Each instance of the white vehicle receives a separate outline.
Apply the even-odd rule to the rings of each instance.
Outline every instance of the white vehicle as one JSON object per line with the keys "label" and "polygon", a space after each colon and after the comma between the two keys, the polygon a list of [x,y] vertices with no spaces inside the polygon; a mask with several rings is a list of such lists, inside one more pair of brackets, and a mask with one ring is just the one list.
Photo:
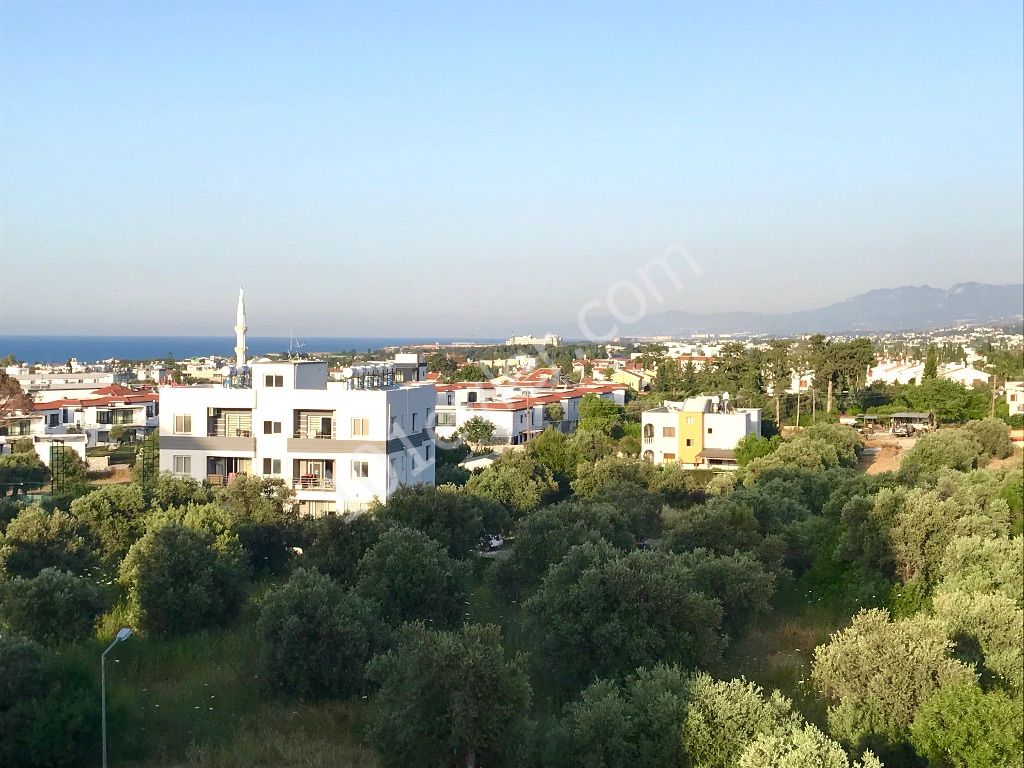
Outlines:
{"label": "white vehicle", "polygon": [[486,549],[493,550],[501,548],[505,542],[504,537],[500,534],[492,534],[485,537],[484,545]]}

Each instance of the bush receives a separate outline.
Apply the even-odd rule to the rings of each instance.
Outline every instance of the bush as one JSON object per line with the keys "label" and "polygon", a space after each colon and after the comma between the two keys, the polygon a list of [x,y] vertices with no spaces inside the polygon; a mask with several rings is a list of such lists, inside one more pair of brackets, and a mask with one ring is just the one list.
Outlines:
{"label": "bush", "polygon": [[119,580],[127,591],[127,608],[134,625],[141,630],[166,635],[182,635],[202,629],[222,625],[233,617],[241,604],[243,580],[237,564],[211,547],[209,538],[174,523],[148,532],[133,546],[121,564]]}
{"label": "bush", "polygon": [[268,593],[262,603],[256,628],[259,650],[260,677],[270,691],[304,699],[350,696],[358,692],[366,662],[382,648],[383,626],[377,617],[378,606],[347,591],[327,576],[311,570],[300,569],[295,572],[286,584]]}
{"label": "bush", "polygon": [[32,642],[12,635],[0,635],[0,765],[25,768],[56,768],[91,764],[99,750],[97,722],[99,718],[99,693],[91,683],[88,674],[80,667],[64,663]]}
{"label": "bush", "polygon": [[465,601],[462,569],[450,558],[442,545],[419,531],[405,528],[396,528],[385,532],[360,560],[357,566],[356,590],[362,597],[374,600],[381,606],[382,616],[393,625],[418,620],[434,622],[437,626],[450,626],[457,623]]}
{"label": "bush", "polygon": [[0,585],[0,622],[9,631],[49,645],[79,642],[91,636],[96,620],[108,605],[107,597],[102,589],[92,581],[52,568],[41,570],[38,576],[28,579],[17,578]]}
{"label": "bush", "polygon": [[983,456],[1001,459],[1011,456],[1013,452],[1013,447],[1007,426],[1002,420],[994,418],[988,418],[980,420],[971,421],[962,426],[963,431],[971,435],[980,445]]}
{"label": "bush", "polygon": [[74,517],[66,512],[56,511],[49,513],[34,505],[22,509],[0,537],[0,578],[34,577],[45,568],[53,567],[80,575],[88,574],[94,570],[98,563],[93,551],[92,543],[83,533],[82,528]]}
{"label": "bush", "polygon": [[309,519],[304,521],[307,542],[302,559],[303,564],[329,576],[343,585],[353,585],[356,580],[356,567],[360,559],[378,540],[385,529],[383,523],[374,516],[360,514],[352,514]]}
{"label": "bush", "polygon": [[75,500],[71,506],[71,512],[86,527],[90,530],[99,543],[105,560],[112,565],[120,561],[145,530],[145,517],[149,509],[139,485],[108,485]]}
{"label": "bush", "polygon": [[901,462],[899,473],[900,480],[910,485],[934,483],[942,469],[947,468],[965,472],[969,471],[977,466],[980,453],[979,443],[973,439],[973,435],[963,433],[959,430],[942,430],[922,436],[917,442],[904,456]]}

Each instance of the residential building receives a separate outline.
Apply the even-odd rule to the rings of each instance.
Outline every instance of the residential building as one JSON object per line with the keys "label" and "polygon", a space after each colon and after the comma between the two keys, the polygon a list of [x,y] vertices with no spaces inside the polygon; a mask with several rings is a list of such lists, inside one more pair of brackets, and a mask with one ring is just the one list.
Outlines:
{"label": "residential building", "polygon": [[506,345],[514,346],[515,345],[550,346],[562,346],[563,340],[561,336],[549,333],[542,336],[536,337],[531,335],[513,336],[506,340]]}
{"label": "residential building", "polygon": [[662,406],[642,412],[642,457],[657,464],[678,464],[689,469],[703,469],[712,468],[733,469],[737,467],[734,450],[740,440],[750,434],[761,435],[761,408],[734,408],[727,392],[719,396],[700,395],[681,401],[666,401]]}
{"label": "residential building", "polygon": [[1011,416],[1024,414],[1024,382],[1007,382],[1005,385],[1005,395],[1009,410],[1009,415]]}
{"label": "residential building", "polygon": [[147,428],[156,427],[159,410],[159,395],[152,391],[133,389],[116,384],[92,391],[80,392],[78,397],[33,402],[31,412],[21,412],[7,416],[0,425],[0,436],[45,435],[53,437],[76,434],[83,435],[88,448],[108,442],[112,428],[119,425],[131,427],[140,438]]}
{"label": "residential building", "polygon": [[[579,406],[585,396],[589,393],[623,405],[626,387],[620,384],[583,383],[575,386],[562,384],[555,369],[538,369],[523,377],[515,379],[497,379],[487,382],[464,382],[436,386],[436,434],[439,439],[452,440],[458,430],[471,419],[479,417],[494,424],[493,441],[497,444],[521,445],[550,426],[566,433],[574,432],[579,420]],[[557,410],[547,406],[560,405],[561,419],[553,422],[549,417]]]}
{"label": "residential building", "polygon": [[330,379],[327,362],[260,359],[245,363],[245,317],[240,298],[236,329],[236,364],[225,372],[224,384],[161,388],[160,470],[219,485],[240,474],[282,478],[294,489],[300,513],[314,516],[336,512],[365,510],[373,500],[384,500],[401,484],[434,483],[435,442],[433,433],[435,390],[432,382],[417,379],[426,376],[425,364],[414,355],[386,363],[373,363],[342,369],[337,380]]}

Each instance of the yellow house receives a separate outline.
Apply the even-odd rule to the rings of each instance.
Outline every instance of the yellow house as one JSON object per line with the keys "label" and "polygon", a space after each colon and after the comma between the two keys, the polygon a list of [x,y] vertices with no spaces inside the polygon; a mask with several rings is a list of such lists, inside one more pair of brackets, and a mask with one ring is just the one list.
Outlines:
{"label": "yellow house", "polygon": [[738,409],[733,407],[726,392],[719,396],[702,395],[682,401],[666,401],[661,407],[642,412],[642,457],[658,464],[677,463],[689,468],[735,468],[734,448],[739,440],[751,433],[760,435],[761,409]]}

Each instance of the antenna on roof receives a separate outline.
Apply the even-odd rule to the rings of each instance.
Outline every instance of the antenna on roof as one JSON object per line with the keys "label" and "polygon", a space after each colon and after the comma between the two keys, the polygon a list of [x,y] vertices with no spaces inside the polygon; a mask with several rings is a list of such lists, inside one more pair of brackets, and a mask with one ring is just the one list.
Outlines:
{"label": "antenna on roof", "polygon": [[289,344],[289,359],[294,359],[298,354],[298,350],[302,348],[305,344],[300,342],[290,331]]}

